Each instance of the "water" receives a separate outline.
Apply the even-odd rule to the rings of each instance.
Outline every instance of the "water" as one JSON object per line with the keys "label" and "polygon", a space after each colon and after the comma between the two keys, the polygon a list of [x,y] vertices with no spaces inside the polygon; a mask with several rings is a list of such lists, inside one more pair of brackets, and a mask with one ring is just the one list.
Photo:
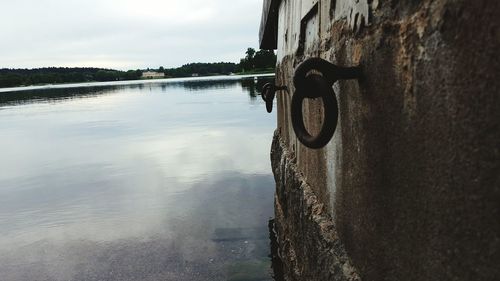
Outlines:
{"label": "water", "polygon": [[275,121],[274,115],[265,113],[265,106],[257,94],[262,84],[271,81],[269,77],[252,78],[220,77],[213,79],[183,79],[125,84],[104,83],[99,86],[80,85],[70,88],[48,87],[0,94],[0,280],[261,280],[271,280],[267,223],[273,212],[274,181],[271,175],[269,152]]}

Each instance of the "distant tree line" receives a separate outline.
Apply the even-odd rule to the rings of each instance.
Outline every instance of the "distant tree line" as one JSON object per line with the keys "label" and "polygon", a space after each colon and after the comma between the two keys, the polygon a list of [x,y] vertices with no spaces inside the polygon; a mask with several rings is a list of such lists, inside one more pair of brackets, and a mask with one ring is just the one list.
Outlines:
{"label": "distant tree line", "polygon": [[116,70],[95,68],[81,68],[51,67],[49,68],[27,69],[0,69],[0,87],[12,87],[24,85],[48,84],[71,83],[99,81],[137,80],[141,78],[142,74],[141,70],[120,71]]}
{"label": "distant tree line", "polygon": [[[47,84],[73,83],[99,81],[109,81],[132,80],[141,79],[143,71],[141,70],[118,71],[118,70],[95,68],[77,68],[55,67],[48,68],[26,69],[0,69],[0,88],[32,85]],[[164,73],[166,77],[187,77],[194,76],[225,75],[233,73],[248,73],[273,72],[276,62],[276,56],[273,51],[263,50],[256,51],[252,48],[248,48],[245,54],[246,56],[240,60],[240,63],[223,62],[213,63],[189,63],[177,68],[172,68],[166,69],[162,67],[158,69],[147,71],[154,71]]]}
{"label": "distant tree line", "polygon": [[195,75],[203,76],[220,74],[221,75],[225,75],[238,72],[238,64],[234,63],[226,62],[221,62],[217,63],[192,63],[186,64],[180,67],[176,68],[165,69],[164,72],[167,77],[187,77]]}
{"label": "distant tree line", "polygon": [[241,72],[266,71],[264,70],[274,69],[276,64],[276,56],[272,50],[260,50],[256,52],[254,48],[248,48],[245,54],[246,54],[245,58],[242,58],[239,65]]}
{"label": "distant tree line", "polygon": [[241,59],[239,64],[227,62],[211,63],[189,63],[177,68],[163,69],[163,67],[158,68],[158,72],[164,72],[167,77],[184,77],[197,76],[220,75],[227,75],[233,73],[248,73],[273,72],[276,64],[276,56],[272,50],[262,50],[256,51],[252,48],[248,48],[245,57]]}

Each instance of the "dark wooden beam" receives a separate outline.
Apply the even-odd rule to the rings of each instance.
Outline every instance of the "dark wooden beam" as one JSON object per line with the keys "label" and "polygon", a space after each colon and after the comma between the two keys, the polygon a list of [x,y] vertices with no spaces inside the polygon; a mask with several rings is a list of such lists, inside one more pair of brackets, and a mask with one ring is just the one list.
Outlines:
{"label": "dark wooden beam", "polygon": [[277,49],[278,27],[278,11],[281,0],[263,0],[263,9],[260,28],[259,34],[260,48],[263,49],[272,50]]}

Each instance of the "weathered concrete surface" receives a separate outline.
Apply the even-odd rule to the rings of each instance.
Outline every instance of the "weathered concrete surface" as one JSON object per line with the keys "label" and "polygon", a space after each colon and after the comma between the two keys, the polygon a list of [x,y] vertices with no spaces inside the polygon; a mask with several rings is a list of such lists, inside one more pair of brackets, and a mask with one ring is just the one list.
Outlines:
{"label": "weathered concrete surface", "polygon": [[[370,1],[370,25],[354,31],[345,17],[336,18],[333,4],[347,1],[330,1],[283,1],[279,13],[277,83],[290,87],[290,94],[278,95],[278,131],[285,153],[280,153],[275,140],[272,159],[277,182],[276,220],[285,258],[288,262],[290,280],[324,280],[324,271],[335,265],[334,254],[329,254],[320,238],[326,234],[314,218],[309,198],[314,198],[315,206],[321,206],[321,217],[331,217],[339,238],[337,242],[344,244],[347,255],[363,280],[496,280],[500,275],[500,129],[500,2],[483,0]],[[361,64],[364,72],[363,80],[342,82],[334,85],[339,104],[339,122],[334,139],[322,150],[307,149],[297,141],[290,123],[290,100],[294,90],[292,80],[295,67],[306,57],[318,56],[343,66]],[[297,22],[315,2],[319,4],[319,32],[302,56],[295,53],[298,28]],[[313,132],[319,128],[322,116],[321,104],[315,100],[304,103],[305,122]],[[313,263],[320,255],[323,263]],[[335,273],[328,278],[336,281]]]}
{"label": "weathered concrete surface", "polygon": [[297,168],[293,162],[293,157],[287,149],[281,140],[279,134],[275,134],[272,146],[272,160],[276,183],[275,210],[275,230],[278,236],[279,254],[285,266],[284,270],[285,280],[324,280],[355,281],[360,279],[356,271],[352,266],[342,245],[339,240],[332,220],[323,204],[318,199],[311,188],[304,180],[302,176],[298,173]]}

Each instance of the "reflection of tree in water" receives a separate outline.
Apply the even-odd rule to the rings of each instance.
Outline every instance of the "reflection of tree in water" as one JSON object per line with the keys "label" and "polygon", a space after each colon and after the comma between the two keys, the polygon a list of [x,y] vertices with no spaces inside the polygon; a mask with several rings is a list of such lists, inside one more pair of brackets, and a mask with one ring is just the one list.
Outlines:
{"label": "reflection of tree in water", "polygon": [[182,88],[190,92],[202,92],[206,90],[235,88],[241,85],[242,90],[248,94],[253,101],[260,93],[262,88],[265,83],[274,83],[274,77],[259,77],[256,79],[252,77],[247,78],[230,80],[204,80],[184,81],[142,84],[115,85],[67,88],[60,88],[42,89],[22,91],[6,92],[0,94],[0,106],[32,103],[39,102],[55,102],[78,98],[94,97],[114,93],[124,89],[134,89],[143,90],[146,86],[150,89],[156,88],[160,88],[162,92],[167,92],[169,88]]}
{"label": "reflection of tree in water", "polygon": [[215,81],[211,80],[201,81],[189,81],[170,83],[168,84],[177,87],[182,87],[190,91],[197,91],[211,89],[222,89],[235,87],[240,84],[243,90],[243,91],[248,93],[251,98],[254,99],[259,95],[264,84],[274,82],[274,77],[257,77],[256,80],[253,76],[248,78],[244,78],[240,80],[223,80]]}
{"label": "reflection of tree in water", "polygon": [[260,94],[264,84],[269,83],[274,83],[274,77],[261,77],[256,79],[252,78],[244,79],[241,80],[241,85],[244,91],[248,91],[248,93],[251,99],[255,99]]}
{"label": "reflection of tree in water", "polygon": [[196,80],[192,81],[184,81],[180,82],[168,83],[168,85],[170,85],[174,87],[181,87],[189,91],[199,91],[211,89],[224,89],[234,87],[238,85],[239,81],[237,80]]}
{"label": "reflection of tree in water", "polygon": [[0,96],[0,107],[6,105],[16,105],[40,102],[53,102],[73,99],[78,98],[94,97],[106,94],[110,94],[126,88],[126,86],[107,86],[103,87],[92,87],[70,88],[63,88],[43,89],[13,92],[1,93]]}

